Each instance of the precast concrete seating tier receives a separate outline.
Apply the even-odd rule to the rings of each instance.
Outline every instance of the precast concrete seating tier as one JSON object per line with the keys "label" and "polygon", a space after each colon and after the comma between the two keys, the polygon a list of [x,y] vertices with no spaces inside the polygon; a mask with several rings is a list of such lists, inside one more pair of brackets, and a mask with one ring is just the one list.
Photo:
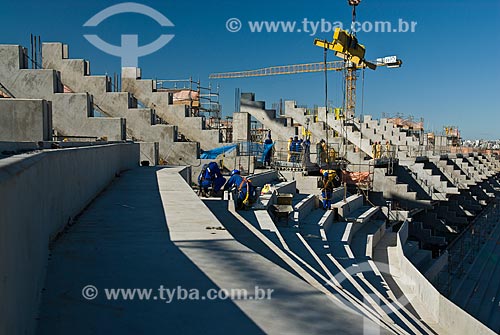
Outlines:
{"label": "precast concrete seating tier", "polygon": [[[315,115],[308,114],[307,108],[301,107],[297,107],[296,101],[285,101],[285,116],[293,120],[293,122],[301,125],[303,129],[308,131],[311,135],[311,143],[315,144],[321,140],[326,138],[333,139],[336,133],[332,130],[327,130],[324,122],[319,120]],[[318,114],[325,113],[325,109],[318,108]]]}
{"label": "precast concrete seating tier", "polygon": [[[424,183],[424,185],[432,190],[431,194],[435,200],[447,200],[448,197],[453,194],[459,194],[459,191],[457,187],[453,187],[451,183],[445,176],[438,172],[439,170],[433,163],[429,162],[414,162],[407,164],[408,169],[413,173],[417,180],[419,180]],[[443,196],[445,197],[439,197],[439,195]]]}
{"label": "precast concrete seating tier", "polygon": [[[273,226],[273,222],[261,211],[255,211],[256,223],[252,225],[262,229],[262,233],[275,243],[275,245],[292,256],[295,261],[308,273],[324,283],[326,288],[337,296],[347,305],[361,313],[373,317],[374,312],[381,325],[397,333],[400,328],[415,330],[413,333],[422,333],[419,327],[425,328],[418,319],[405,310],[394,317],[376,307],[375,301],[364,301],[363,296],[370,294],[379,296],[386,302],[393,297],[384,287],[383,280],[370,269],[363,267],[363,276],[357,276],[350,272],[351,268],[346,268],[331,256],[343,257],[326,246],[327,236],[324,230],[331,231],[335,223],[334,218],[334,211],[324,211],[320,209],[310,210],[309,205],[312,201],[310,196],[306,196],[303,200],[298,202],[298,210],[306,206],[309,214],[301,219],[297,227]],[[255,220],[250,213],[246,212],[241,214],[250,221]],[[368,224],[358,224],[363,227],[368,227]],[[367,240],[367,236],[364,236],[364,244]],[[351,258],[352,263],[357,261]]]}
{"label": "precast concrete seating tier", "polygon": [[218,129],[207,129],[204,118],[200,116],[194,116],[190,114],[189,106],[182,104],[174,104],[172,92],[164,91],[158,91],[156,85],[156,81],[149,79],[141,79],[141,68],[122,68],[122,91],[131,93],[146,106],[153,108],[159,117],[170,124],[177,126],[180,134],[191,141],[199,142],[203,150],[209,150],[224,145],[221,140],[221,134]]}
{"label": "precast concrete seating tier", "polygon": [[[314,196],[309,195],[300,198],[295,207],[300,219],[292,226],[276,226],[266,211],[254,211],[255,218],[251,213],[245,212],[240,213],[250,222],[254,221],[253,226],[261,230],[264,235],[278,247],[290,254],[309,274],[327,282],[327,288],[341,297],[345,303],[362,313],[382,313],[380,321],[395,332],[401,329],[408,329],[410,333],[423,334],[429,333],[429,329],[418,320],[415,316],[405,309],[396,316],[385,313],[372,301],[363,301],[363,297],[369,294],[376,295],[386,303],[390,304],[389,299],[396,300],[393,293],[387,291],[385,282],[374,269],[366,265],[365,254],[371,253],[383,233],[385,225],[384,221],[364,221],[364,223],[334,222],[335,212],[312,208]],[[342,236],[346,235],[346,230],[349,237],[344,243],[339,237],[339,249],[333,250],[325,244],[328,240],[328,236],[334,227],[342,229]],[[355,239],[356,253],[360,250],[360,259],[355,258],[349,246],[351,240]],[[355,275],[349,271],[359,263],[363,269],[363,275]],[[357,207],[359,196],[348,200],[353,208]],[[338,188],[335,195],[341,200],[343,195],[343,188]],[[342,283],[337,284],[337,278],[341,278]],[[334,285],[341,285],[341,290]],[[344,265],[345,258],[349,260]]]}
{"label": "precast concrete seating tier", "polygon": [[[387,175],[387,168],[381,168],[375,168],[373,178],[373,192],[381,192],[384,198],[390,199],[394,199],[401,203],[402,206],[406,206],[409,208],[427,208],[432,206],[433,200],[431,200],[427,194],[418,193],[417,190],[411,190],[407,183],[399,181],[399,176],[393,175]],[[411,178],[412,183],[416,181]]]}
{"label": "precast concrete seating tier", "polygon": [[454,185],[460,189],[468,189],[470,185],[475,185],[474,181],[470,180],[466,174],[462,172],[460,168],[454,164],[454,162],[447,158],[444,158],[434,162],[441,171]]}
{"label": "precast concrete seating tier", "polygon": [[264,101],[255,101],[255,93],[242,93],[240,100],[240,111],[243,113],[247,113],[254,117],[258,121],[262,124],[264,128],[271,130],[274,142],[277,142],[275,150],[280,151],[288,151],[287,142],[290,137],[298,136],[302,137],[302,134],[299,134],[298,126],[296,126],[293,119],[289,117],[277,115],[276,110],[271,109],[267,109]]}
{"label": "precast concrete seating tier", "polygon": [[342,120],[335,120],[335,115],[328,114],[326,120],[325,116],[319,116],[319,120],[326,122],[328,126],[335,130],[341,137],[343,137],[352,144],[357,147],[362,151],[369,157],[374,158],[371,142],[369,138],[365,137],[356,129],[352,126],[345,126]]}
{"label": "precast concrete seating tier", "polygon": [[52,108],[52,126],[57,133],[62,136],[89,137],[104,137],[111,141],[125,140],[126,136],[125,132],[126,120],[122,117],[94,117],[94,111],[92,107],[92,96],[87,93],[64,93],[63,85],[60,79],[60,73],[52,69],[29,69],[27,50],[19,45],[0,45],[0,81],[16,99],[43,99],[51,102]]}
{"label": "precast concrete seating tier", "polygon": [[129,92],[112,92],[111,83],[109,76],[91,75],[89,62],[82,59],[70,59],[68,46],[61,43],[44,43],[42,47],[44,68],[59,70],[61,82],[73,92],[88,93],[93,96],[93,102],[106,116],[121,117],[127,120],[126,126],[127,136],[138,141],[153,142],[159,142],[159,156],[169,164],[196,164],[199,148],[197,143],[177,142],[178,137],[177,126],[157,123],[156,112],[150,108],[139,108],[136,98]]}

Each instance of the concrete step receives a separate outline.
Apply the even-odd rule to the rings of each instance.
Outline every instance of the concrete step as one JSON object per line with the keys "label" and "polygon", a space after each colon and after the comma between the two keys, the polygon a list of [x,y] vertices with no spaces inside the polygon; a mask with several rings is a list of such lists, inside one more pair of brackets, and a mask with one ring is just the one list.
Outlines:
{"label": "concrete step", "polygon": [[294,221],[299,222],[305,219],[315,208],[316,200],[316,196],[312,194],[310,194],[305,198],[297,204],[294,207]]}
{"label": "concrete step", "polygon": [[371,207],[373,206],[363,206],[353,211],[343,218],[347,221],[359,223],[364,223],[370,220],[370,218],[376,214],[377,214],[380,209],[381,208],[377,206]]}
{"label": "concrete step", "polygon": [[344,218],[348,216],[356,210],[362,207],[363,205],[363,196],[361,195],[353,195],[348,197],[345,201],[343,199],[339,201],[332,204],[332,208],[336,209],[339,215],[340,216]]}
{"label": "concrete step", "polygon": [[373,158],[373,154],[371,145],[370,140],[366,138],[362,138],[362,136],[358,131],[354,131],[348,127],[346,130],[342,121],[334,119],[334,115],[329,114],[327,122],[329,126],[339,133],[343,135],[349,142],[356,146],[368,156]]}

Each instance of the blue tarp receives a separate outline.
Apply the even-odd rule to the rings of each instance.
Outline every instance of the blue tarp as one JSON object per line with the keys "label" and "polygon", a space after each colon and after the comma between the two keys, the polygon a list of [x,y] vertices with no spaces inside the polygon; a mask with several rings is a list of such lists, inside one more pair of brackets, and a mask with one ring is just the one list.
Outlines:
{"label": "blue tarp", "polygon": [[220,155],[224,153],[228,153],[234,150],[237,146],[237,144],[233,144],[235,145],[232,145],[221,147],[206,151],[203,151],[200,156],[201,159],[215,159]]}
{"label": "blue tarp", "polygon": [[264,144],[263,147],[263,152],[261,157],[259,161],[262,162],[266,161],[265,160],[266,155],[271,151],[273,146],[274,146],[274,143],[269,143],[271,144]]}

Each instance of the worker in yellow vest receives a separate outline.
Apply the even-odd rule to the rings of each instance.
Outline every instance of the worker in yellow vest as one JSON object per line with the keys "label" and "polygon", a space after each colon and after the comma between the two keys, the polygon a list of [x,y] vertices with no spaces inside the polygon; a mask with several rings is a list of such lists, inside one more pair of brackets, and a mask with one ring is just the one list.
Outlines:
{"label": "worker in yellow vest", "polygon": [[385,156],[388,158],[392,157],[391,156],[391,145],[389,140],[387,140],[385,146]]}
{"label": "worker in yellow vest", "polygon": [[381,158],[381,156],[382,146],[380,140],[378,143],[377,141],[376,148],[376,158]]}

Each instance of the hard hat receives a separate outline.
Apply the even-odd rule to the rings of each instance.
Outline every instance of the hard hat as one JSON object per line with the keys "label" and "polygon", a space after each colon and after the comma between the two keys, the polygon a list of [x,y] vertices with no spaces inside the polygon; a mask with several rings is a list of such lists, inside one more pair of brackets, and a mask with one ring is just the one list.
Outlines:
{"label": "hard hat", "polygon": [[326,170],[323,174],[324,177],[328,177],[328,175],[329,175],[327,171]]}
{"label": "hard hat", "polygon": [[238,174],[239,176],[240,172],[240,171],[236,169],[234,169],[233,171],[232,169],[231,176],[232,176],[236,174]]}

